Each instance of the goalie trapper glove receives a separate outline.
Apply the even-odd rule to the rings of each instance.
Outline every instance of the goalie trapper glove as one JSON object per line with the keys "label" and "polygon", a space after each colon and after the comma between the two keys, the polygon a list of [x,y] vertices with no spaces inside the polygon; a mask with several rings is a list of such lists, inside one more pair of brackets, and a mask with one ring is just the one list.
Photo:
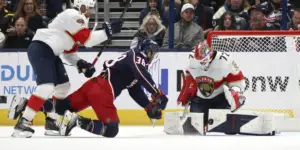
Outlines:
{"label": "goalie trapper glove", "polygon": [[123,25],[123,20],[117,19],[119,20],[115,20],[110,22],[104,22],[102,26],[104,29],[109,40],[110,39],[111,39],[112,34],[120,33]]}
{"label": "goalie trapper glove", "polygon": [[246,97],[243,94],[243,93],[239,87],[232,87],[230,88],[225,85],[223,85],[224,91],[225,96],[228,102],[231,106],[231,112],[235,112],[236,111],[240,108],[245,104]]}
{"label": "goalie trapper glove", "polygon": [[146,111],[149,118],[154,119],[161,119],[162,113],[161,107],[159,103],[156,101],[152,101],[145,107],[145,111]]}
{"label": "goalie trapper glove", "polygon": [[80,59],[77,63],[77,65],[79,73],[84,73],[85,77],[89,78],[92,77],[96,70],[95,70],[94,66],[90,63],[89,63],[86,61],[82,59]]}

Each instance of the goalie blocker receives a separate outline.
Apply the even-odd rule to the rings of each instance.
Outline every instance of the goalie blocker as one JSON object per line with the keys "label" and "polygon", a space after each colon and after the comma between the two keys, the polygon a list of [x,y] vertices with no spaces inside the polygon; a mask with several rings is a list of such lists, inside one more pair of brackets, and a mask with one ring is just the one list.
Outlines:
{"label": "goalie blocker", "polygon": [[[168,134],[195,134],[206,135],[207,132],[219,132],[229,134],[233,134],[256,135],[275,135],[277,130],[276,131],[276,126],[275,115],[272,113],[266,113],[247,111],[241,110],[236,113],[231,113],[231,111],[227,109],[209,109],[208,125],[204,126],[204,113],[187,113],[186,117],[182,118],[180,113],[176,112],[165,113],[164,131]],[[190,132],[192,128],[193,132]]]}

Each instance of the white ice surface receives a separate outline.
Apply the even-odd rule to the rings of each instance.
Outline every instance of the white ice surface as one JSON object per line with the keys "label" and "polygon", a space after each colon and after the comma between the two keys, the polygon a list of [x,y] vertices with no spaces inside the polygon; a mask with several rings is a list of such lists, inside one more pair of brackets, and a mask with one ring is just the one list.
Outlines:
{"label": "white ice surface", "polygon": [[163,131],[163,127],[135,127],[121,126],[118,136],[114,138],[105,138],[93,135],[85,131],[78,128],[74,129],[70,137],[48,137],[43,135],[44,131],[43,127],[34,127],[35,131],[36,131],[33,137],[29,139],[19,138],[11,138],[10,136],[13,130],[13,127],[0,127],[0,150],[300,150],[300,133],[282,133],[276,136],[240,136],[217,134],[218,135],[195,136],[166,135]]}

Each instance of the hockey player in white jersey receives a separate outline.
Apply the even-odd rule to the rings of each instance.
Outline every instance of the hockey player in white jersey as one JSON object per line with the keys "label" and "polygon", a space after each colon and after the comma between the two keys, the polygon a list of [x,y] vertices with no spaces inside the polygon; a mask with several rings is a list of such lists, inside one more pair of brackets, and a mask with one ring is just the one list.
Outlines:
{"label": "hockey player in white jersey", "polygon": [[[243,95],[243,91],[245,88],[245,83],[243,74],[229,54],[222,52],[218,52],[213,50],[204,42],[200,42],[195,48],[189,57],[189,64],[187,68],[182,75],[183,81],[183,86],[181,90],[180,94],[178,98],[178,103],[184,106],[190,104],[190,112],[195,112],[204,113],[204,125],[206,125],[208,120],[208,113],[209,109],[229,109],[233,112],[240,108],[245,102],[245,98]],[[194,132],[189,123],[187,123],[185,129],[187,129],[186,133]]]}
{"label": "hockey player in white jersey", "polygon": [[[38,29],[28,49],[28,58],[36,75],[37,89],[30,97],[22,117],[20,117],[15,127],[12,136],[15,137],[31,137],[34,131],[30,126],[35,115],[41,108],[46,100],[51,96],[55,101],[55,112],[63,116],[61,109],[65,106],[63,99],[65,99],[68,93],[70,86],[69,80],[65,69],[59,56],[63,55],[66,60],[78,69],[80,73],[84,73],[85,77],[91,77],[95,71],[95,69],[93,65],[79,58],[76,53],[78,46],[83,45],[87,47],[91,47],[109,39],[112,34],[120,32],[122,25],[122,20],[117,20],[110,23],[106,22],[103,25],[103,30],[90,31],[88,28],[88,17],[92,8],[94,7],[96,0],[74,0],[75,9],[68,9],[58,15],[48,26],[48,28]],[[14,99],[14,101],[18,101],[18,99]]]}

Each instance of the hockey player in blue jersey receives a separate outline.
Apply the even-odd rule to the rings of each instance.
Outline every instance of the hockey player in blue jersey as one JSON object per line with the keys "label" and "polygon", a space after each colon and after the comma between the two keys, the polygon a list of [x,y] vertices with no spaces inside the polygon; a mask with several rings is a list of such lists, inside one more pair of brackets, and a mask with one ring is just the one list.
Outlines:
{"label": "hockey player in blue jersey", "polygon": [[[109,60],[104,62],[104,67],[100,75],[89,80],[85,83],[76,91],[69,95],[65,100],[64,107],[62,104],[60,109],[65,109],[66,111],[60,130],[61,135],[68,135],[74,127],[78,126],[83,129],[94,134],[101,135],[105,137],[114,137],[118,134],[119,128],[118,129],[119,120],[116,107],[113,103],[115,99],[119,96],[124,89],[128,90],[129,94],[137,104],[144,108],[147,114],[150,119],[161,119],[162,112],[166,107],[168,99],[161,90],[157,88],[151,76],[147,70],[147,67],[155,56],[158,55],[158,46],[156,42],[147,39],[144,40],[139,48],[129,50],[125,53],[115,60]],[[76,113],[89,107],[90,105],[95,112],[99,120],[93,120],[77,115]],[[52,103],[48,100],[44,105],[44,111],[52,110]],[[148,92],[152,94],[152,99],[150,102],[142,88],[143,86]],[[18,115],[22,112],[15,111],[16,115]],[[22,108],[18,109],[15,110],[22,110]],[[26,101],[22,102],[26,104]],[[18,104],[21,106],[24,104]]]}

